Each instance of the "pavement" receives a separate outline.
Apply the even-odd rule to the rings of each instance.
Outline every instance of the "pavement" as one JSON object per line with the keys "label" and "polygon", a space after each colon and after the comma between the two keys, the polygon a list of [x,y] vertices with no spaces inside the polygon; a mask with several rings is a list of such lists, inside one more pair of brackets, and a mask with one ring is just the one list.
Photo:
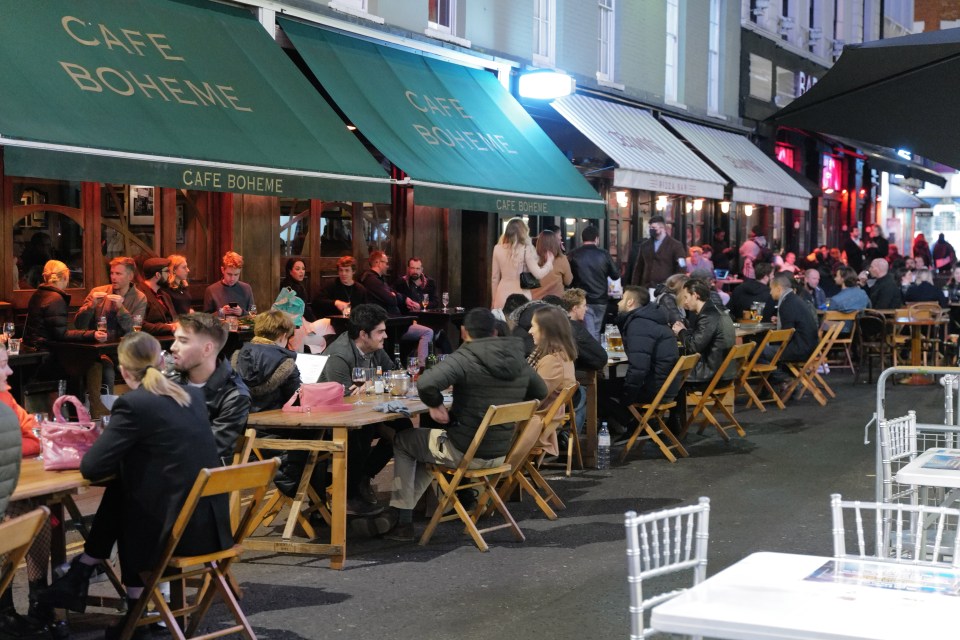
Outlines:
{"label": "pavement", "polygon": [[[840,491],[845,498],[874,499],[874,436],[864,445],[864,427],[875,411],[876,385],[853,384],[851,376],[833,372],[827,377],[839,396],[824,408],[808,397],[790,403],[785,411],[736,410],[748,436],[724,444],[715,431],[687,437],[691,457],[671,464],[648,448],[606,471],[589,470],[550,480],[567,506],[557,521],[547,521],[529,499],[509,506],[527,537],[519,544],[506,529],[489,535],[490,552],[480,553],[455,523],[443,524],[427,547],[352,536],[345,571],[331,571],[327,562],[299,556],[247,554],[234,570],[246,593],[241,603],[259,638],[277,640],[335,638],[446,639],[531,638],[549,635],[551,640],[626,637],[629,632],[623,514],[694,503],[699,496],[711,497],[709,575],[758,550],[831,555],[829,494]],[[943,390],[941,386],[908,387],[888,386],[887,416],[897,416],[915,408],[920,422],[943,422]],[[105,618],[92,609],[82,616],[70,615],[74,639],[100,638]],[[218,604],[208,615],[206,625],[212,629],[227,623],[226,609]],[[16,584],[17,601],[23,606],[23,575]]]}

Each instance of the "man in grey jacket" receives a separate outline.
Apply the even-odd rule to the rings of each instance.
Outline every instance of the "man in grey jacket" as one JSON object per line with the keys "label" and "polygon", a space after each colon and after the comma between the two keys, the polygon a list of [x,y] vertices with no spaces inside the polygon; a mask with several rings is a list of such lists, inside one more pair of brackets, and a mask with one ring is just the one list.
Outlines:
{"label": "man in grey jacket", "polygon": [[[457,466],[470,444],[489,406],[545,398],[548,392],[544,381],[525,361],[522,339],[511,337],[494,337],[495,320],[490,309],[478,308],[467,313],[461,330],[462,346],[438,365],[424,372],[418,383],[420,398],[428,406],[431,420],[447,428],[417,428],[398,433],[394,443],[394,481],[389,518],[396,516],[397,523],[384,537],[409,543],[414,540],[412,510],[431,482],[431,475],[426,467],[427,463]],[[509,449],[513,434],[513,425],[501,425],[490,428],[476,452],[474,466],[480,468],[500,465]],[[453,386],[453,402],[449,410],[443,404],[442,390]]]}

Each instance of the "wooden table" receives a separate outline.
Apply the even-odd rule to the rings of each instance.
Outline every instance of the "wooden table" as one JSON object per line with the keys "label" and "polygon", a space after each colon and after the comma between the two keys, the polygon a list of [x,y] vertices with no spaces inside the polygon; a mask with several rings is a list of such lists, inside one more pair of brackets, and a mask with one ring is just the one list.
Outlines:
{"label": "wooden table", "polygon": [[[960,577],[960,570],[942,569],[926,571],[916,566],[864,560],[833,560],[827,557],[761,552],[749,556],[677,597],[654,608],[650,622],[657,631],[732,640],[817,639],[832,640],[902,640],[908,638],[947,638],[952,636],[960,596],[938,592],[939,588],[955,589]],[[817,573],[818,579],[807,579]]]}
{"label": "wooden table", "polygon": [[[907,326],[911,328],[911,366],[917,367],[922,366],[922,328],[927,327],[933,327],[945,325],[948,320],[937,318],[917,318],[895,317],[890,320],[894,326]],[[901,381],[901,384],[918,385],[929,385],[934,383],[932,377],[921,374],[914,374]]]}
{"label": "wooden table", "polygon": [[19,480],[10,500],[38,499],[45,503],[51,510],[52,537],[51,542],[51,558],[54,568],[66,561],[66,553],[64,518],[64,503],[84,488],[88,487],[91,483],[82,477],[79,470],[47,471],[43,469],[43,461],[37,458],[27,458],[21,461]]}
{"label": "wooden table", "polygon": [[459,329],[462,325],[465,314],[463,310],[456,311],[454,307],[448,307],[448,311],[445,312],[441,309],[435,309],[417,312],[416,316],[420,324],[429,327],[435,331],[444,330],[446,333],[453,349],[456,349],[460,343],[460,334]]}
{"label": "wooden table", "polygon": [[768,323],[760,322],[758,323],[734,323],[736,337],[739,338],[755,335],[776,329],[776,323]]}
{"label": "wooden table", "polygon": [[[307,450],[309,454],[282,537],[278,540],[247,538],[243,547],[255,550],[329,556],[331,560],[331,568],[342,570],[346,557],[347,448],[349,431],[370,425],[406,417],[399,413],[381,413],[373,410],[374,404],[366,404],[345,412],[320,412],[304,413],[275,410],[250,414],[247,426],[270,430],[289,429],[294,437],[287,439],[270,439],[262,448]],[[331,538],[329,544],[299,543],[292,540],[298,514],[307,498],[310,480],[320,452],[329,452],[331,456]],[[296,430],[313,430],[328,429],[333,433],[330,440],[294,440]],[[402,400],[413,415],[424,413],[429,409],[420,400],[407,398]]]}

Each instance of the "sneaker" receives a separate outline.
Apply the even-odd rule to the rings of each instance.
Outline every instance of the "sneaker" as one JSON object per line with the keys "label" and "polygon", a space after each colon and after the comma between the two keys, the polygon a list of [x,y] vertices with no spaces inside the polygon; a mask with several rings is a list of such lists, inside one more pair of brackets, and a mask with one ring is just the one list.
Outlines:
{"label": "sneaker", "polygon": [[371,505],[359,498],[348,498],[346,511],[347,515],[362,516],[373,516],[383,512],[383,507],[379,506]]}
{"label": "sneaker", "polygon": [[378,505],[378,498],[375,490],[372,485],[372,480],[367,477],[362,477],[358,487],[358,494],[361,500],[369,504],[374,505]]}
{"label": "sneaker", "polygon": [[818,374],[829,374],[830,370],[829,365],[825,363],[823,364],[818,366],[817,371]]}
{"label": "sneaker", "polygon": [[385,539],[394,541],[410,543],[414,542],[416,538],[413,523],[400,523],[398,522],[391,530],[384,534]]}

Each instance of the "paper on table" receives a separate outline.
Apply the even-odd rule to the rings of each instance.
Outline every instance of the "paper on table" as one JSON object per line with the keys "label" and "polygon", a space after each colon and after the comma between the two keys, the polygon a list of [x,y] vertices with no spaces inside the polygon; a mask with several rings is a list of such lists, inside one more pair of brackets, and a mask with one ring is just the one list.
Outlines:
{"label": "paper on table", "polygon": [[298,353],[296,359],[296,365],[300,373],[301,382],[306,383],[315,383],[319,381],[320,376],[329,357],[330,356],[316,355],[312,354]]}
{"label": "paper on table", "polygon": [[924,468],[929,469],[960,470],[960,452],[954,450],[940,449],[921,466]]}

